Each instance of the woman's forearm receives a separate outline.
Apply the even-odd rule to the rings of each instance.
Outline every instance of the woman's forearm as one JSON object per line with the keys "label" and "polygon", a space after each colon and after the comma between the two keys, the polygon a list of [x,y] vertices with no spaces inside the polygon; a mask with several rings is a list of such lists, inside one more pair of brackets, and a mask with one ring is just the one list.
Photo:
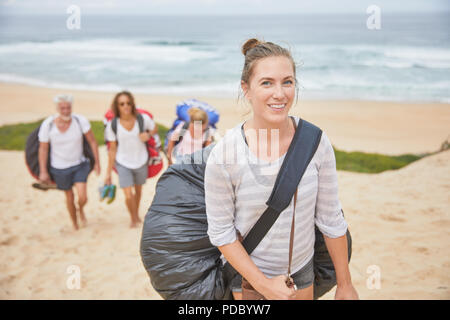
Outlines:
{"label": "woman's forearm", "polygon": [[230,264],[252,285],[255,290],[264,296],[268,300],[280,299],[285,300],[295,298],[295,288],[289,288],[286,284],[286,275],[281,275],[271,278],[266,277],[258,267],[256,266],[239,240],[237,240],[230,244],[218,247]]}
{"label": "woman's forearm", "polygon": [[110,145],[110,148],[108,154],[108,165],[106,173],[108,177],[109,176],[110,176],[112,172],[112,168],[113,168],[116,156],[116,152],[117,152],[115,144],[114,146]]}
{"label": "woman's forearm", "polygon": [[262,285],[267,278],[259,269],[254,263],[243,246],[239,240],[233,241],[233,243],[218,247],[218,248],[227,260],[234,268],[237,271],[246,279],[256,288]]}
{"label": "woman's forearm", "polygon": [[348,264],[348,250],[347,239],[346,235],[336,238],[330,238],[324,235],[325,242],[329,253],[334,265],[336,273],[337,284],[338,286],[351,284],[351,277]]}

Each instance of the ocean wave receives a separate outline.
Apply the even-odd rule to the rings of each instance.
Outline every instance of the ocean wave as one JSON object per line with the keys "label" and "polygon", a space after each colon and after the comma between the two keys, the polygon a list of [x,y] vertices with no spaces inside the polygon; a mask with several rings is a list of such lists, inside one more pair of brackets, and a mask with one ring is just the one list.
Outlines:
{"label": "ocean wave", "polygon": [[[367,81],[362,81],[358,78],[345,77],[339,81],[319,79],[310,79],[300,82],[299,99],[355,99],[385,101],[408,101],[423,102],[430,101],[444,103],[450,103],[449,91],[450,81],[442,81],[424,86],[398,85],[391,83],[380,83],[376,85]],[[219,97],[236,98],[239,93],[239,82],[225,81],[218,83],[195,83],[178,82],[149,85],[121,85],[116,83],[90,84],[56,81],[45,81],[38,78],[17,76],[18,75],[0,73],[0,82],[13,83],[67,90],[79,90],[108,92],[112,93],[127,90],[135,93],[183,96],[198,96]]]}
{"label": "ocean wave", "polygon": [[361,62],[355,63],[354,66],[373,67],[382,67],[392,69],[407,69],[413,68],[436,69],[450,69],[450,61],[394,61],[372,60],[368,60]]}
{"label": "ocean wave", "polygon": [[9,83],[21,84],[41,87],[54,88],[73,90],[99,91],[108,92],[115,92],[120,91],[122,87],[116,84],[111,83],[109,84],[99,84],[95,85],[74,83],[54,81],[43,80],[39,78],[20,76],[12,74],[8,74],[0,73],[0,82]]}
{"label": "ocean wave", "polygon": [[169,46],[200,46],[207,45],[206,43],[202,42],[191,41],[173,40],[146,40],[141,42],[142,45],[147,45],[154,46],[152,45]]}
{"label": "ocean wave", "polygon": [[330,44],[316,45],[299,45],[299,50],[293,53],[297,61],[308,61],[308,66],[303,66],[307,68],[324,69],[328,67],[348,65],[350,67],[356,67],[360,66],[367,67],[383,67],[395,69],[418,68],[441,69],[446,69],[450,68],[450,48],[433,47],[401,46],[394,46],[394,47],[374,45],[334,45]]}
{"label": "ocean wave", "polygon": [[[223,94],[235,96],[239,85],[232,81],[239,78],[242,64],[242,55],[230,45],[214,45],[212,42],[202,46],[195,42],[188,41],[181,43],[176,40],[156,39],[106,39],[52,41],[36,43],[32,41],[0,44],[0,81],[50,87],[71,88],[84,90],[117,91],[124,87],[144,93],[161,94],[188,94],[192,92],[206,95]],[[366,97],[384,95],[388,97],[411,96],[426,100],[437,101],[448,99],[450,88],[447,74],[450,67],[450,52],[446,47],[422,49],[411,46],[402,46],[392,47],[369,45],[352,45],[316,44],[300,46],[293,54],[300,65],[297,73],[302,91],[337,95],[341,93],[350,97],[357,96]]]}
{"label": "ocean wave", "polygon": [[137,85],[127,86],[114,83],[96,84],[84,84],[71,82],[53,81],[46,81],[38,78],[21,76],[10,74],[0,73],[0,82],[9,83],[21,84],[41,87],[56,88],[71,90],[99,91],[104,92],[117,92],[125,89],[136,93],[159,94],[179,95],[192,94],[212,95],[213,96],[219,95],[232,96],[237,95],[239,87],[239,82],[231,82],[211,84],[189,84],[181,82],[169,84],[147,85]]}
{"label": "ocean wave", "polygon": [[447,48],[437,48],[429,47],[425,48],[419,47],[393,47],[389,48],[383,48],[384,56],[392,58],[414,60],[425,60],[446,61],[450,61],[450,50]]}
{"label": "ocean wave", "polygon": [[432,94],[436,94],[436,97],[445,97],[449,95],[450,90],[450,80],[435,81],[410,82],[403,82],[393,79],[382,81],[376,81],[366,77],[362,77],[358,74],[336,74],[336,73],[325,76],[315,73],[299,79],[299,87],[305,90],[321,91],[326,92],[330,90],[349,92],[355,91],[355,93],[372,92],[370,91],[376,90],[379,92],[384,92],[388,95],[392,95],[397,90],[402,93],[412,92],[417,94],[419,96],[424,93]]}
{"label": "ocean wave", "polygon": [[82,58],[93,59],[116,59],[134,61],[155,61],[160,62],[183,63],[196,60],[212,59],[217,58],[218,53],[208,50],[204,50],[194,49],[189,46],[171,46],[154,44],[152,45],[143,45],[137,41],[130,41],[114,39],[98,39],[94,40],[72,41],[30,42],[8,43],[0,45],[0,55],[4,54],[15,55],[34,55],[63,56],[69,58],[74,57],[78,59]]}

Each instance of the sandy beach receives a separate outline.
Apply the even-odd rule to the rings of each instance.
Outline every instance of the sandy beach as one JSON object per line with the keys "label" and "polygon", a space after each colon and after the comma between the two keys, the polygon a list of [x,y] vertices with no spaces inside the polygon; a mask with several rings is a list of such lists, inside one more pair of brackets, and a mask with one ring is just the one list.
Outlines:
{"label": "sandy beach", "polygon": [[[74,232],[65,206],[63,193],[53,190],[45,192],[30,188],[33,181],[25,166],[23,151],[0,151],[0,166],[4,169],[0,176],[0,299],[161,299],[152,287],[140,260],[139,245],[141,229],[128,229],[128,217],[122,192],[118,191],[116,200],[110,205],[99,201],[97,189],[105,176],[90,175],[88,183],[87,227]],[[340,199],[353,237],[353,255],[350,265],[353,281],[361,299],[450,299],[450,233],[450,150],[427,157],[399,170],[372,175],[338,171]],[[361,151],[388,154],[420,153],[437,151],[450,134],[450,105],[435,103],[412,103],[361,101],[304,101],[300,100],[291,113],[314,123],[326,131],[334,146],[345,151]],[[89,120],[101,120],[113,97],[113,93],[45,88],[1,83],[0,125],[39,120],[56,111],[52,99],[56,93],[69,92],[74,96],[73,112],[85,115]],[[175,117],[175,104],[189,96],[166,96],[135,94],[137,104],[153,113],[156,122],[170,126]],[[214,105],[220,112],[219,133],[223,134],[244,119],[245,107],[234,98],[195,97]],[[145,183],[139,216],[144,216],[152,201],[157,177]],[[80,269],[81,289],[68,289],[69,266],[76,266]],[[367,281],[375,269],[380,271],[380,289],[374,288]],[[106,168],[106,148],[100,147],[102,171]],[[323,299],[333,299],[333,289]]]}
{"label": "sandy beach", "polygon": [[[297,104],[291,108],[291,114],[299,116],[319,126],[327,133],[335,147],[348,151],[360,151],[390,154],[419,153],[432,152],[438,150],[442,142],[450,136],[449,126],[450,116],[449,104],[433,103],[415,103],[333,100],[317,100],[303,101],[300,96]],[[0,125],[8,123],[27,122],[45,118],[56,110],[52,100],[57,93],[70,92],[74,98],[73,112],[82,114],[91,120],[101,120],[112,101],[115,93],[46,88],[0,83],[0,95],[4,101],[0,107]],[[245,115],[251,107],[242,101],[238,102],[238,95],[236,91],[236,97],[228,98],[194,97],[212,105],[220,111],[220,121],[218,125],[218,132],[223,135],[226,131],[245,119]],[[150,95],[135,93],[135,98],[137,105],[152,112],[156,121],[170,127],[175,117],[175,107],[177,103],[193,96],[166,96]]]}

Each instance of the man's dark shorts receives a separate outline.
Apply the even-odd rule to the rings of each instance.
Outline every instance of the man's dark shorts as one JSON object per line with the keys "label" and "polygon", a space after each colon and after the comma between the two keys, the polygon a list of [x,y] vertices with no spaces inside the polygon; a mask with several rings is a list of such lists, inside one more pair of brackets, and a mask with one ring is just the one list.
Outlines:
{"label": "man's dark shorts", "polygon": [[90,161],[85,161],[80,164],[75,166],[64,169],[57,169],[50,166],[50,173],[53,179],[57,185],[58,189],[63,190],[70,190],[74,184],[74,183],[81,182],[87,183],[87,178],[90,172]]}

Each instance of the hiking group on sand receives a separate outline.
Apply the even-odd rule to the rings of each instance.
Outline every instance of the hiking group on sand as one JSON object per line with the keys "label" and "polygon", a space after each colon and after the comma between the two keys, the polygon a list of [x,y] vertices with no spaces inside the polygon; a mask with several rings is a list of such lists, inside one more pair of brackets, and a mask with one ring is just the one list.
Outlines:
{"label": "hiking group on sand", "polygon": [[[108,150],[108,159],[104,184],[99,190],[101,200],[108,198],[108,204],[114,200],[116,187],[112,182],[112,170],[118,174],[119,186],[124,192],[126,207],[130,216],[130,227],[135,229],[142,221],[138,214],[143,185],[147,179],[157,175],[164,166],[160,152],[167,153],[169,165],[175,159],[198,150],[211,143],[213,128],[209,129],[208,112],[214,114],[215,122],[218,122],[218,113],[210,105],[194,99],[184,101],[177,105],[177,109],[188,108],[185,116],[175,121],[172,129],[168,132],[166,142],[170,147],[162,150],[157,126],[151,113],[136,106],[133,95],[126,90],[115,94],[110,109],[105,113],[104,127],[104,137]],[[74,228],[78,230],[80,220],[83,227],[87,225],[87,220],[83,210],[87,200],[87,179],[90,172],[94,169],[97,175],[100,175],[100,164],[98,146],[91,128],[90,122],[83,116],[72,112],[73,99],[71,95],[61,94],[54,97],[57,113],[46,118],[39,127],[28,138],[26,149],[27,165],[32,175],[40,181],[32,186],[44,190],[56,188],[65,192],[68,211]],[[203,133],[198,140],[194,132],[194,122],[199,123]],[[74,188],[78,197],[78,210],[76,210]]]}
{"label": "hiking group on sand", "polygon": [[[214,139],[219,114],[213,107],[195,99],[186,100],[176,106],[177,116],[162,145],[153,115],[137,107],[133,95],[127,91],[117,92],[105,117],[104,137],[109,152],[104,185],[100,190],[101,199],[108,197],[110,203],[116,195],[111,171],[118,173],[119,186],[123,191],[132,229],[142,225],[140,255],[153,287],[164,299],[233,299],[237,300],[284,299],[308,300],[318,298],[336,286],[335,299],[359,299],[352,282],[349,267],[351,252],[351,238],[339,198],[335,154],[327,134],[312,123],[288,114],[298,95],[296,65],[289,50],[271,42],[249,39],[242,46],[244,61],[240,82],[243,98],[251,107],[251,116],[230,130],[220,139]],[[90,172],[101,173],[98,147],[88,119],[72,111],[73,98],[68,95],[58,95],[55,99],[57,114],[49,117],[28,138],[26,152],[27,164],[32,174],[40,181],[39,188],[44,189],[52,182],[65,193],[67,208],[75,230],[87,224],[84,208],[88,200],[86,183]],[[152,203],[142,223],[139,211],[143,185],[147,178],[157,175],[163,168],[163,153],[167,159],[168,167],[158,179]],[[197,155],[205,160],[199,164],[191,160]]]}

